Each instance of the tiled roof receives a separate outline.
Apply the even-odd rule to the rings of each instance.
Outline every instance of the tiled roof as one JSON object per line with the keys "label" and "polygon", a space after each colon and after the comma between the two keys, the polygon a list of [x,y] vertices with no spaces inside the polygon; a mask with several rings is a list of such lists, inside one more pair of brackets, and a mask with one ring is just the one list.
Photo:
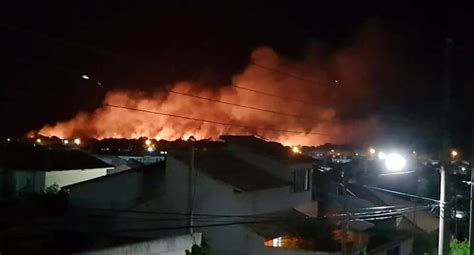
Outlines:
{"label": "tiled roof", "polygon": [[[264,170],[253,165],[245,162],[235,156],[230,152],[224,148],[213,147],[215,148],[200,149],[195,151],[195,167],[200,171],[204,172],[212,177],[237,188],[243,191],[253,191],[281,187],[289,185],[289,183],[274,176],[268,173]],[[190,159],[190,150],[182,151],[178,151],[172,152],[168,155],[184,163],[189,165]]]}

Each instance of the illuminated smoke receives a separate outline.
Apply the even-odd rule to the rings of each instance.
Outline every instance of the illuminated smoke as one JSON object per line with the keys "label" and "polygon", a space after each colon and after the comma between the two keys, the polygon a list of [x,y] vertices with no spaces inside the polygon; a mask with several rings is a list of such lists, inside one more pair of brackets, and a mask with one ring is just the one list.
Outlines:
{"label": "illuminated smoke", "polygon": [[[109,91],[103,100],[104,104],[118,105],[183,116],[248,126],[261,127],[262,129],[243,128],[206,123],[103,106],[92,112],[81,112],[71,119],[42,127],[37,133],[46,136],[57,136],[61,138],[82,137],[86,136],[100,139],[107,138],[134,138],[145,137],[171,140],[193,136],[199,139],[210,138],[216,139],[219,135],[226,134],[257,135],[286,144],[316,145],[328,142],[361,142],[376,131],[378,126],[376,119],[359,115],[357,119],[345,117],[341,119],[341,114],[347,116],[364,102],[372,99],[370,94],[373,74],[381,72],[377,68],[378,63],[364,60],[380,48],[370,46],[377,43],[370,40],[363,43],[359,42],[350,47],[323,59],[309,58],[302,61],[294,61],[283,58],[269,48],[258,48],[251,53],[251,62],[242,73],[235,75],[232,83],[235,85],[303,101],[304,103],[272,97],[236,88],[228,85],[217,88],[210,88],[194,82],[178,82],[165,88],[150,92],[130,90],[117,90]],[[301,118],[290,117],[217,103],[170,93],[166,90],[171,90],[223,101],[301,116]],[[299,134],[273,131],[269,129],[300,131],[307,132]],[[332,136],[320,136],[307,133],[324,133]],[[257,66],[252,63],[273,69],[273,71]],[[303,79],[295,78],[280,72],[291,74]]]}

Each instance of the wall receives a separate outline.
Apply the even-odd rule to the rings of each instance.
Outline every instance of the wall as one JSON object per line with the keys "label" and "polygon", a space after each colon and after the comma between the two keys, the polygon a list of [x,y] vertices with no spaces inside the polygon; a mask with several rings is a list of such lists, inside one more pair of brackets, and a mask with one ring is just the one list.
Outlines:
{"label": "wall", "polygon": [[[81,207],[106,208],[111,209],[118,209],[129,208],[136,205],[146,199],[151,194],[145,194],[148,192],[152,193],[153,188],[158,188],[158,181],[154,187],[148,187],[154,183],[146,185],[147,178],[152,179],[156,178],[163,170],[163,169],[157,167],[157,169],[150,169],[146,171],[130,170],[110,175],[69,186],[64,187],[70,191],[69,199],[70,204]],[[147,177],[143,177],[146,173]]]}
{"label": "wall", "polygon": [[413,248],[412,250],[413,244],[413,240],[414,239],[410,238],[399,242],[395,242],[384,247],[379,248],[375,251],[371,251],[366,254],[371,255],[386,255],[388,250],[389,250],[398,246],[400,247],[400,251],[399,254],[402,255],[408,254],[412,254]]}
{"label": "wall", "polygon": [[194,233],[193,236],[189,235],[185,235],[179,236],[162,238],[149,241],[147,241],[120,246],[100,250],[77,253],[75,254],[88,255],[113,255],[117,254],[142,255],[184,255],[186,250],[190,250],[193,244],[201,245],[201,233]]}
{"label": "wall", "polygon": [[[198,171],[196,178],[196,183],[194,207],[194,213],[201,214],[244,215],[267,213],[289,209],[306,202],[311,201],[311,196],[310,192],[293,193],[289,186],[252,192],[236,192],[233,187]],[[152,205],[144,207],[156,211],[188,212],[188,191],[189,166],[179,161],[175,160],[172,156],[168,156],[165,178],[164,182],[166,193]],[[226,250],[226,254],[233,254],[229,251],[238,251],[244,249],[243,254],[249,254],[246,247],[249,247],[251,240],[247,240],[250,230],[235,226],[223,227],[218,227],[202,228],[196,227],[196,231],[202,232],[205,241],[209,243],[213,250]],[[169,222],[170,226],[187,226],[187,220],[179,222]],[[204,225],[209,224],[209,221],[204,222],[196,218],[194,225]],[[257,247],[263,247],[263,239],[254,245]],[[213,252],[213,254],[223,254],[218,252]],[[162,226],[166,226],[164,222]]]}
{"label": "wall", "polygon": [[23,194],[34,193],[39,193],[43,191],[45,187],[45,172],[41,171],[14,171],[14,176],[15,190],[17,195]]}
{"label": "wall", "polygon": [[75,170],[51,171],[45,172],[45,187],[52,186],[50,185],[56,184],[60,187],[62,187],[73,184],[96,178],[107,175],[107,168],[93,168],[95,169]]}

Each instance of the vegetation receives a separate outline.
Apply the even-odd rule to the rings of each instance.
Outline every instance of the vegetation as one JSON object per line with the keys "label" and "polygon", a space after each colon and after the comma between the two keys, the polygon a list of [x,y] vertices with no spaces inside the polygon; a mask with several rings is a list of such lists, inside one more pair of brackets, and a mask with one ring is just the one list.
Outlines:
{"label": "vegetation", "polygon": [[469,255],[469,245],[467,241],[468,240],[460,241],[453,239],[450,243],[450,255]]}

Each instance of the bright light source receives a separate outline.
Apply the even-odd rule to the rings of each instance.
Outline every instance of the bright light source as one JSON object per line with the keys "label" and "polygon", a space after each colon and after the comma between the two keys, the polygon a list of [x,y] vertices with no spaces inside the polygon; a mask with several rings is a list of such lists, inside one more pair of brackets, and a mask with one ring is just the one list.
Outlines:
{"label": "bright light source", "polygon": [[458,156],[458,152],[456,150],[452,150],[451,152],[451,156],[454,157]]}
{"label": "bright light source", "polygon": [[36,141],[37,143],[41,143],[42,142],[40,138],[37,138]]}
{"label": "bright light source", "polygon": [[466,168],[464,167],[461,168],[462,171],[466,171]]}
{"label": "bright light source", "polygon": [[151,144],[151,140],[146,139],[148,140],[145,141],[145,145],[150,146]]}
{"label": "bright light source", "polygon": [[83,79],[88,80],[91,78],[87,75],[83,74],[81,77]]}
{"label": "bright light source", "polygon": [[411,152],[414,154],[416,154],[416,151]]}
{"label": "bright light source", "polygon": [[337,156],[340,156],[341,154],[342,153],[337,153]]}
{"label": "bright light source", "polygon": [[379,158],[377,159],[384,160],[386,158],[386,154],[383,152],[379,152],[377,156]]}
{"label": "bright light source", "polygon": [[355,156],[359,156],[359,153],[355,153]]}
{"label": "bright light source", "polygon": [[376,150],[374,148],[370,148],[369,151],[370,154],[375,154],[376,152]]}
{"label": "bright light source", "polygon": [[153,152],[154,151],[153,147],[148,147],[147,150],[149,152]]}
{"label": "bright light source", "polygon": [[75,140],[74,138],[74,142],[76,145],[80,145],[81,143],[81,142],[80,138],[76,138]]}
{"label": "bright light source", "polygon": [[9,138],[6,139],[8,143],[9,142],[12,140]]}
{"label": "bright light source", "polygon": [[69,141],[67,140],[63,140],[63,144],[68,145],[69,143]]}
{"label": "bright light source", "polygon": [[332,153],[336,151],[333,149],[330,150]]}
{"label": "bright light source", "polygon": [[460,219],[464,218],[465,214],[463,211],[456,211],[455,217],[459,219]]}
{"label": "bright light source", "polygon": [[385,156],[385,165],[388,170],[393,171],[400,171],[404,169],[406,165],[406,159],[401,155],[397,153],[391,153]]}
{"label": "bright light source", "polygon": [[292,147],[292,152],[295,153],[301,153],[301,151],[299,147],[295,146]]}

